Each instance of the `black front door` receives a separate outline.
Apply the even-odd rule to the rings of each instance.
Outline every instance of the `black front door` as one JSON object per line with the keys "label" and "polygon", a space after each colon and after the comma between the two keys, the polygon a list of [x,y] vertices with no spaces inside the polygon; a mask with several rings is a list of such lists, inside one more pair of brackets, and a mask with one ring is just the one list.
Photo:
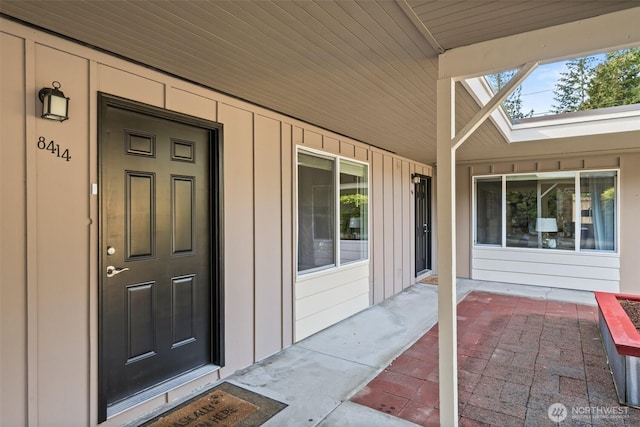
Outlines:
{"label": "black front door", "polygon": [[217,164],[218,129],[204,127],[196,120],[192,123],[184,117],[148,108],[109,96],[100,95],[100,218],[100,266],[101,270],[99,359],[100,383],[100,421],[105,420],[108,406],[198,367],[220,361],[220,315],[217,240],[218,197]]}
{"label": "black front door", "polygon": [[416,276],[431,268],[431,254],[430,250],[431,244],[431,207],[430,202],[431,178],[420,176],[420,181],[415,186],[415,266]]}

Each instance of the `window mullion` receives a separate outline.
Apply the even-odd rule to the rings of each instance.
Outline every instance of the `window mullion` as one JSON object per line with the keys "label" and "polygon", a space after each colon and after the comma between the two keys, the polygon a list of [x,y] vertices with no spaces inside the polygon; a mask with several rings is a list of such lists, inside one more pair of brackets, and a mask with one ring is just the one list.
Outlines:
{"label": "window mullion", "polygon": [[502,225],[502,247],[506,249],[507,237],[507,216],[506,193],[506,175],[502,175],[501,180],[501,213],[502,219],[501,217]]}
{"label": "window mullion", "polygon": [[[536,201],[537,205],[536,212],[536,218],[541,218],[543,217],[542,212],[542,189],[541,191],[542,184],[540,180],[538,180],[537,183],[537,194]],[[542,248],[542,232],[536,230],[537,234],[538,244],[538,248]]]}
{"label": "window mullion", "polygon": [[581,247],[582,229],[582,199],[580,181],[581,177],[581,173],[576,173],[575,180],[575,188],[574,193],[576,194],[575,211],[574,213],[575,217],[575,228],[574,232],[575,238],[575,244],[574,251],[579,252]]}

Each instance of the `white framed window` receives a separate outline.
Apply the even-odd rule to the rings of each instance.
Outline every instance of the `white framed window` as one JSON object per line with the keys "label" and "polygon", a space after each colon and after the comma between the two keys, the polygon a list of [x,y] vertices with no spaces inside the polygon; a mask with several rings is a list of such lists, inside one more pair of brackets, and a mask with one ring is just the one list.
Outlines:
{"label": "white framed window", "polygon": [[369,216],[368,190],[369,186],[369,175],[368,164],[307,149],[298,149],[297,156],[297,270],[300,275],[367,260],[369,256],[368,234]]}
{"label": "white framed window", "polygon": [[500,175],[474,177],[474,246],[495,246],[509,248],[525,248],[576,251],[596,251],[617,252],[618,206],[618,170],[600,171],[553,172],[547,173]]}

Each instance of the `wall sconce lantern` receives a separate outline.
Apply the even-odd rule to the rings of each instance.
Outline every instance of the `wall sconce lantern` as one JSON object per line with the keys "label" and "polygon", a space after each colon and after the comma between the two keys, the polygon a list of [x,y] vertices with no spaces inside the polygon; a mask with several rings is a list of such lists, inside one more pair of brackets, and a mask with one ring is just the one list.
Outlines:
{"label": "wall sconce lantern", "polygon": [[59,90],[61,86],[57,80],[52,83],[52,88],[44,88],[39,91],[38,96],[43,103],[42,118],[60,121],[61,122],[68,119],[69,98],[65,97],[63,92]]}
{"label": "wall sconce lantern", "polygon": [[412,180],[413,184],[420,184],[421,180],[421,176],[419,175],[416,174],[412,175]]}

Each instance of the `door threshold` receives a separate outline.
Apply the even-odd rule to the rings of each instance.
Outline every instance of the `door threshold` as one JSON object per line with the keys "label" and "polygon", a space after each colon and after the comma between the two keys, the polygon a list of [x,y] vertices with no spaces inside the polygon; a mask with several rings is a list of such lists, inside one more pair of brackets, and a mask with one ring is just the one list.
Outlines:
{"label": "door threshold", "polygon": [[111,405],[107,407],[107,419],[111,418],[143,403],[200,378],[220,369],[218,365],[209,364],[193,370],[163,382],[157,385]]}
{"label": "door threshold", "polygon": [[416,282],[418,282],[424,279],[433,275],[434,275],[433,271],[430,269],[426,269],[416,273]]}

